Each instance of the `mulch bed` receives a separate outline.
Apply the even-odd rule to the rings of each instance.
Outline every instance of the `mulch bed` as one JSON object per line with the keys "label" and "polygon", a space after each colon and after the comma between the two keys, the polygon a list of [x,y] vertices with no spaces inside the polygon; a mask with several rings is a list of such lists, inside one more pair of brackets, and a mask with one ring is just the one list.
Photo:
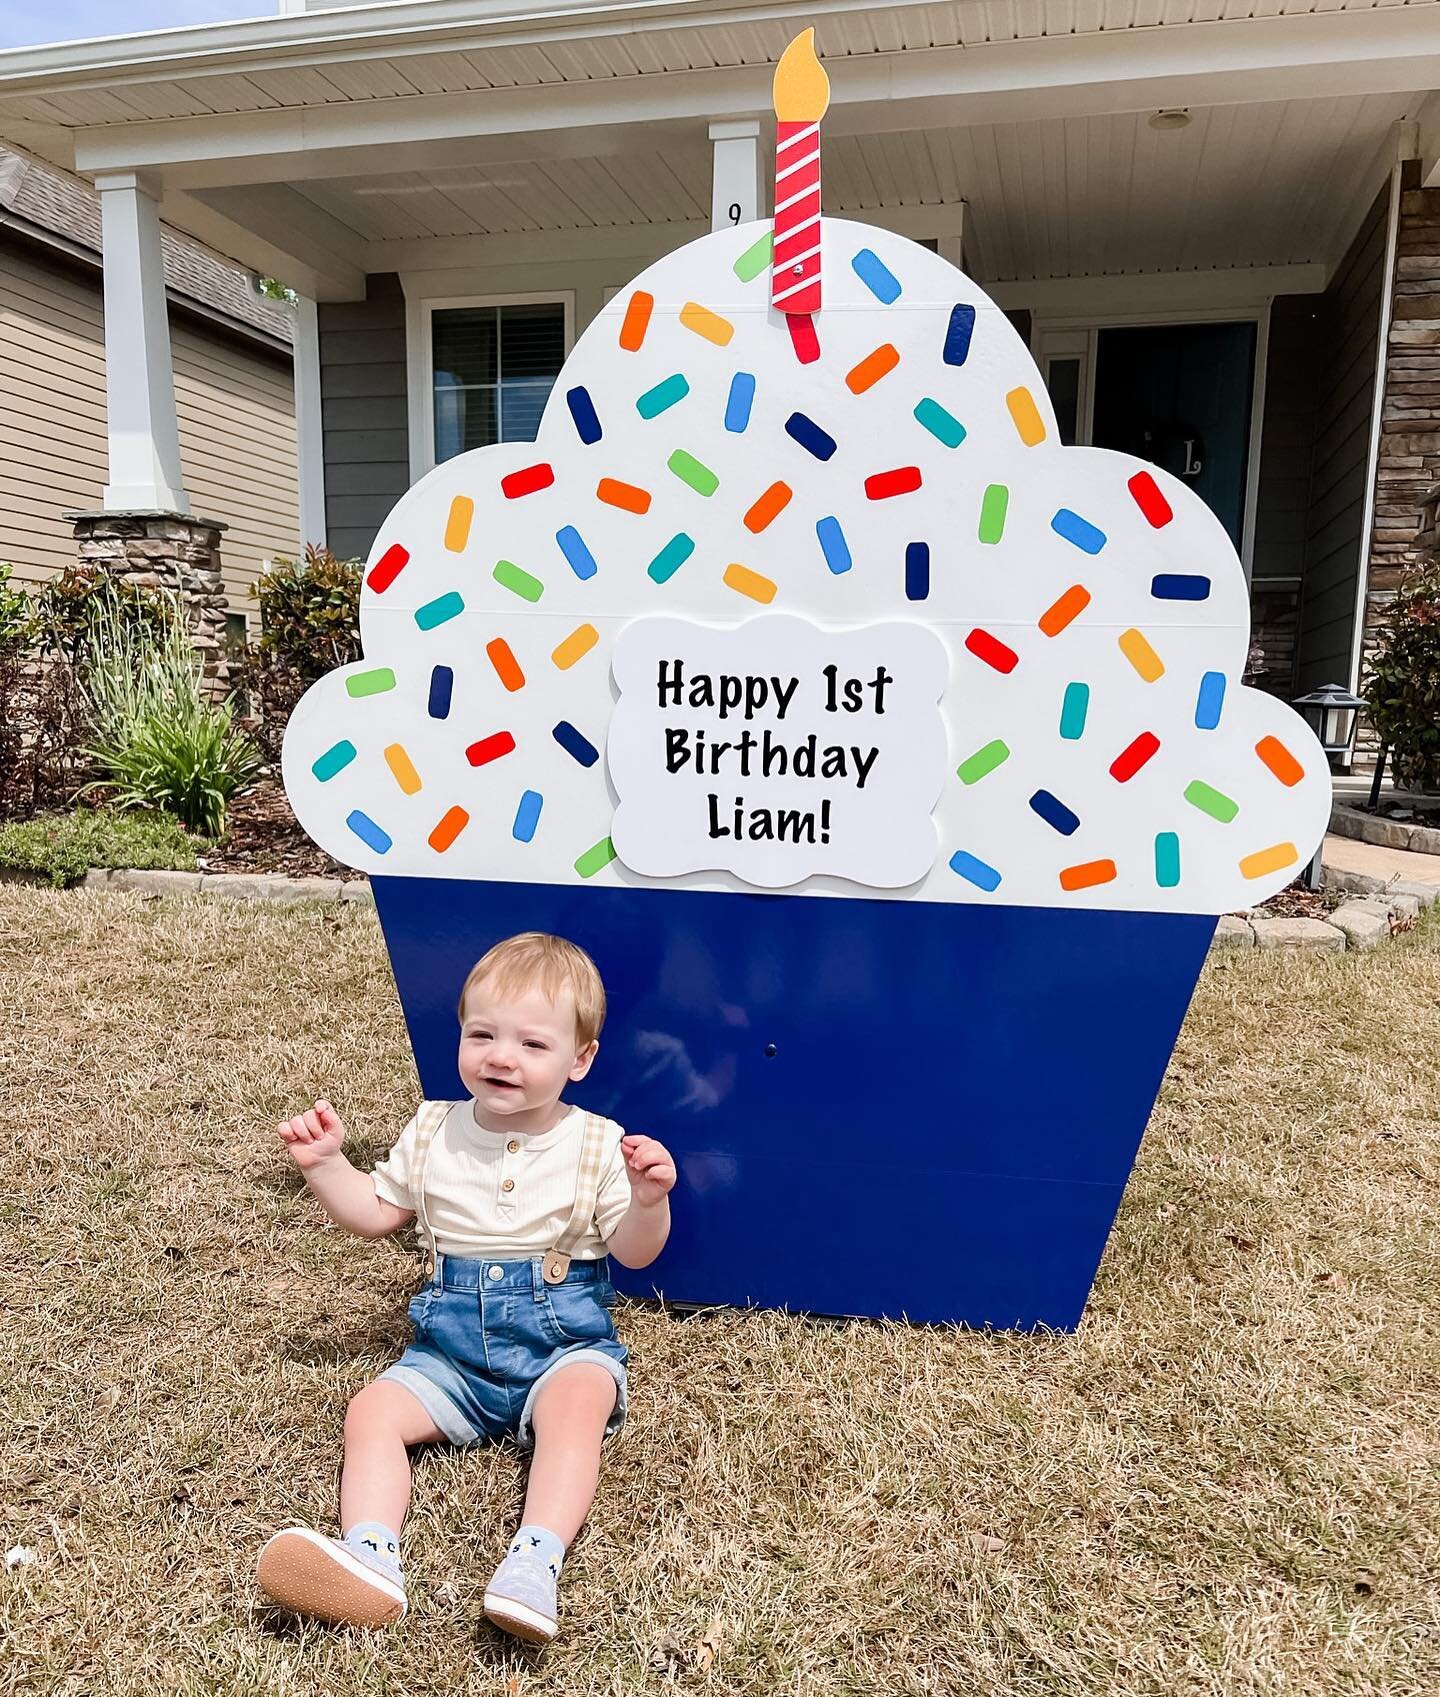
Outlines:
{"label": "mulch bed", "polygon": [[282,787],[271,779],[255,785],[236,795],[228,809],[228,830],[219,844],[200,857],[203,868],[212,872],[317,876],[361,881],[365,875],[336,861],[306,835],[292,812]]}

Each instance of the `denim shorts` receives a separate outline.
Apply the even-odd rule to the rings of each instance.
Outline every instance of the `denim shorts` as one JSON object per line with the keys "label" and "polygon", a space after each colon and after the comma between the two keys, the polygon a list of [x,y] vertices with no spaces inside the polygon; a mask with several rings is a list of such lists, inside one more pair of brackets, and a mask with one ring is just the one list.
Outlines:
{"label": "denim shorts", "polygon": [[518,1261],[495,1261],[438,1255],[435,1276],[408,1305],[415,1341],[380,1378],[398,1382],[414,1395],[449,1442],[464,1445],[509,1435],[524,1449],[533,1446],[531,1416],[538,1390],[554,1373],[576,1362],[593,1362],[615,1378],[618,1399],[606,1427],[607,1436],[624,1422],[627,1400],[626,1349],[618,1340],[610,1311],[614,1296],[607,1259],[572,1261],[565,1282],[551,1286],[544,1281],[541,1256]]}

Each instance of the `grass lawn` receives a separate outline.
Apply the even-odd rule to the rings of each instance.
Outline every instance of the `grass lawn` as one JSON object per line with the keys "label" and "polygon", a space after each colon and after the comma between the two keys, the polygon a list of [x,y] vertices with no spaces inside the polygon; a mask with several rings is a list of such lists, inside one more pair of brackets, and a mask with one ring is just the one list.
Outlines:
{"label": "grass lawn", "polygon": [[345,1400],[400,1350],[418,1265],[402,1239],[364,1244],[327,1227],[278,1146],[273,1122],[328,1092],[357,1135],[357,1165],[381,1153],[414,1106],[414,1075],[379,930],[370,912],[0,887],[0,1260],[0,1500],[4,1541],[37,1557],[0,1575],[0,1689],[78,1697],[205,1693],[617,1697],[653,1692],[1060,1697],[1292,1694],[1296,1697],[1433,1697],[1440,1688],[1440,1210],[1440,926],[1434,921],[1376,955],[1320,959],[1236,950],[1206,969],[1079,1335],[1022,1337],[719,1311],[685,1319],[634,1306],[619,1317],[632,1354],[632,1413],[565,1573],[561,1636],[543,1656],[511,1645],[482,1622],[479,1593],[521,1502],[513,1451],[432,1452],[421,1459],[407,1537],[412,1616],[389,1637],[304,1627],[261,1608],[251,1577],[262,1539],[295,1518],[331,1529]]}

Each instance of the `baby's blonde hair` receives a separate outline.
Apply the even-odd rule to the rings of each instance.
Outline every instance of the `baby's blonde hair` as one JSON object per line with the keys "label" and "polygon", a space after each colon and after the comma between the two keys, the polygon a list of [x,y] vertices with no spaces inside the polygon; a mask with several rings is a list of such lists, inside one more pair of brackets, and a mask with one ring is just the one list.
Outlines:
{"label": "baby's blonde hair", "polygon": [[458,1017],[463,1025],[466,999],[473,985],[489,979],[502,994],[516,994],[537,988],[553,1002],[569,987],[575,1001],[577,1046],[582,1050],[598,1037],[606,1015],[606,999],[601,977],[591,957],[574,943],[550,934],[532,932],[519,934],[498,942],[473,966],[465,981],[458,1004]]}

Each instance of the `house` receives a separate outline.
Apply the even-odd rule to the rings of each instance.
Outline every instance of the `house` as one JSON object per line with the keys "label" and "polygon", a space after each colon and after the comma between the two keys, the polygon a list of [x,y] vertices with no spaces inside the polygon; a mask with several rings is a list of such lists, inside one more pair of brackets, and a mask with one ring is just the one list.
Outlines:
{"label": "house", "polygon": [[730,0],[729,4],[436,0],[351,5],[283,0],[277,16],[0,54],[0,136],[98,184],[125,368],[111,368],[111,502],[163,508],[180,490],[157,271],[145,247],[157,219],[297,288],[302,531],[344,553],[363,553],[394,498],[440,458],[487,441],[528,436],[569,345],[606,299],[646,263],[721,221],[764,214],[773,156],[769,84],[775,58],[799,28],[812,23],[833,84],[824,134],[826,211],[861,215],[960,259],[1028,336],[1069,439],[1134,449],[1190,479],[1229,529],[1249,572],[1267,686],[1281,692],[1359,679],[1365,635],[1420,534],[1420,513],[1440,465],[1440,0],[1378,6],[1373,0],[1070,0]]}
{"label": "house", "polygon": [[[73,525],[63,514],[100,508],[107,475],[105,344],[99,196],[91,185],[63,169],[0,147],[0,559],[13,564],[15,581],[36,584],[77,559]],[[246,592],[268,557],[296,552],[299,536],[292,360],[292,309],[259,293],[254,275],[168,228],[161,235],[180,457],[186,486],[197,511],[225,524],[222,578],[232,632],[256,611]]]}

